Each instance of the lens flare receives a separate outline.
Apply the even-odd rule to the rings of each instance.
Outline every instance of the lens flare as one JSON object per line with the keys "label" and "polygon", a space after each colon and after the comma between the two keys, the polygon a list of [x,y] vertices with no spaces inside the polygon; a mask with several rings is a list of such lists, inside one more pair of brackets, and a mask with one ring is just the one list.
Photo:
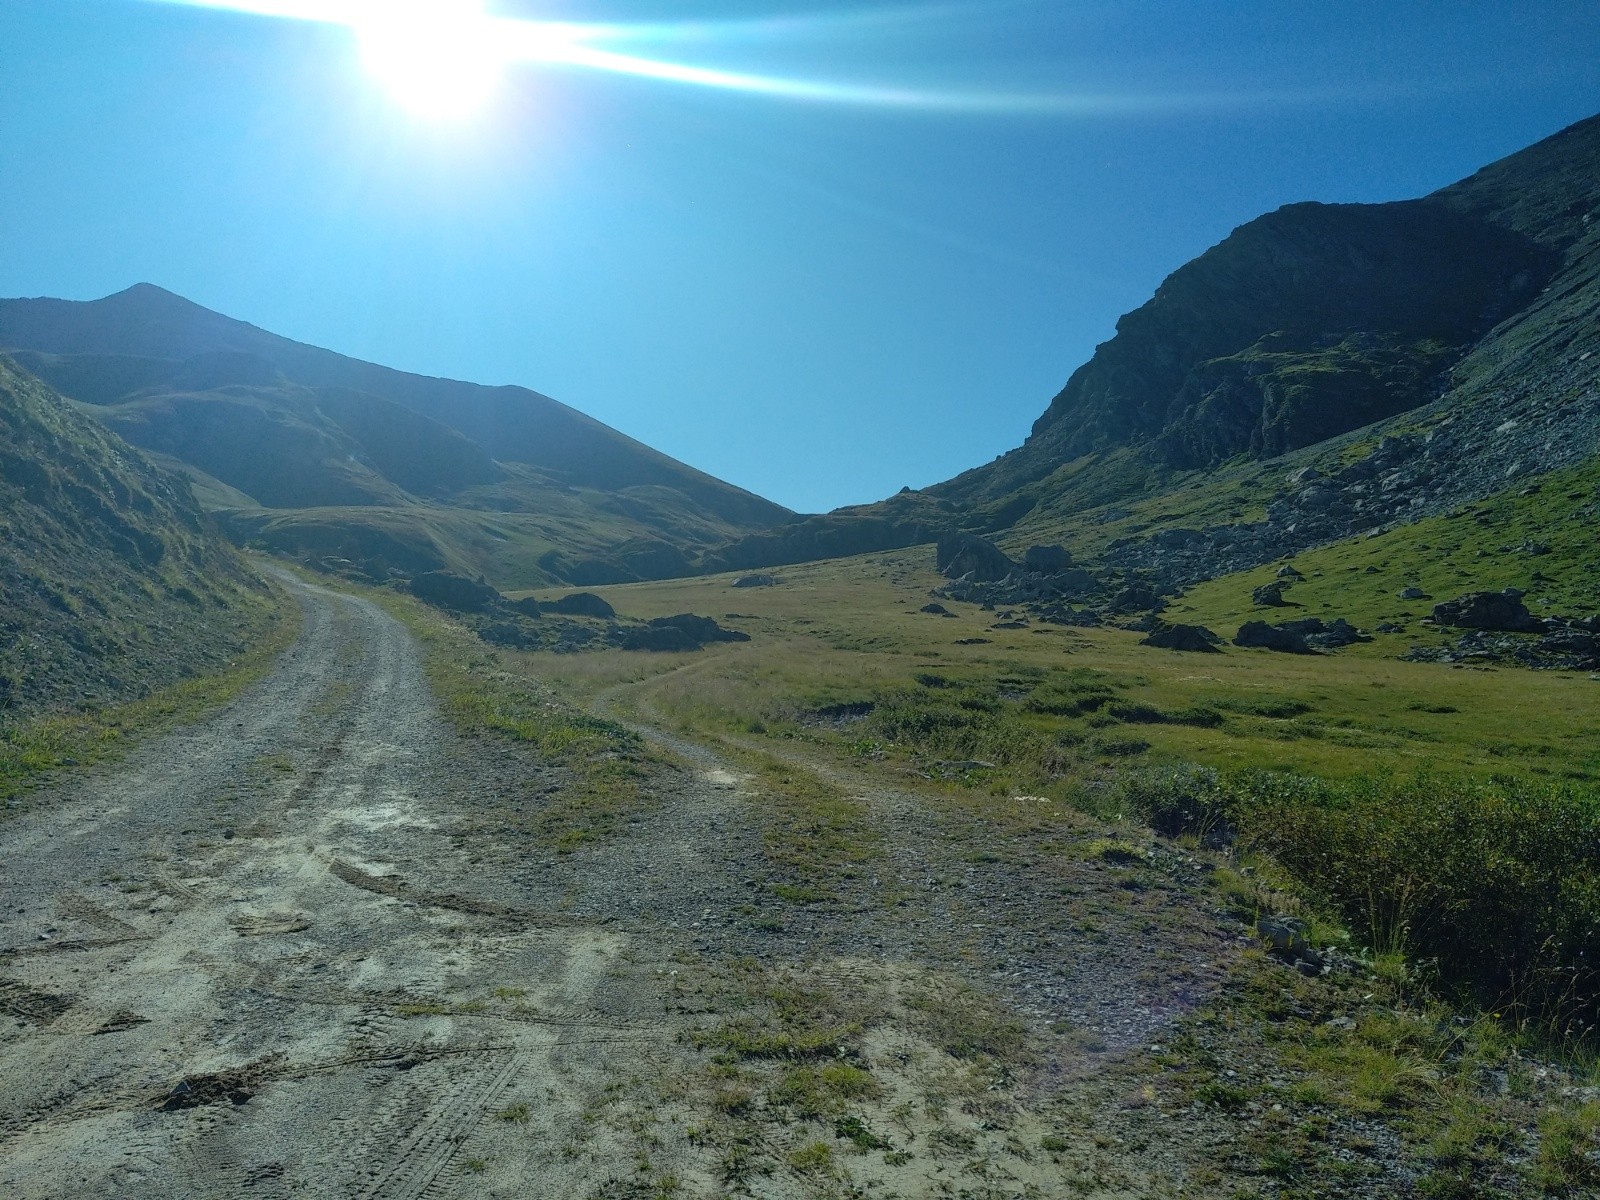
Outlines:
{"label": "lens flare", "polygon": [[404,107],[429,116],[462,116],[483,107],[510,65],[527,64],[584,69],[792,101],[918,111],[979,114],[1106,115],[1217,108],[1287,99],[1317,99],[1318,95],[1204,94],[911,88],[878,83],[804,78],[730,70],[622,50],[681,42],[710,50],[753,37],[768,40],[834,33],[862,24],[893,25],[965,9],[935,2],[919,9],[872,9],[821,16],[643,24],[563,23],[495,17],[484,11],[483,0],[146,0],[159,3],[345,26],[354,33],[367,69]]}
{"label": "lens flare", "polygon": [[353,25],[366,69],[401,105],[419,115],[432,118],[459,117],[482,109],[495,89],[506,63],[497,46],[494,26],[479,5],[469,0],[392,0],[388,4],[368,6]]}

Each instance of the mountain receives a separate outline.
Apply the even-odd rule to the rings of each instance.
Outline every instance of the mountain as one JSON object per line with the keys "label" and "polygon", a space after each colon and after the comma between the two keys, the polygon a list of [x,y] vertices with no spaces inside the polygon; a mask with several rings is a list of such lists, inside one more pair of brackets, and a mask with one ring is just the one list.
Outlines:
{"label": "mountain", "polygon": [[238,537],[302,555],[339,557],[407,571],[445,567],[488,575],[503,586],[617,581],[685,570],[694,550],[783,521],[789,511],[680,463],[548,397],[519,387],[494,387],[410,374],[303,345],[216,313],[146,283],[92,303],[45,299],[0,300],[0,348],[40,379],[82,404],[127,440],[191,471],[204,498]]}
{"label": "mountain", "polygon": [[98,706],[139,696],[204,670],[216,671],[244,647],[270,607],[264,587],[206,518],[184,479],[161,470],[65,400],[0,356],[0,727],[49,711]]}
{"label": "mountain", "polygon": [[[1600,117],[1588,119],[1422,199],[1370,205],[1293,204],[1256,219],[1168,277],[1054,397],[1021,447],[944,483],[819,518],[804,518],[719,547],[712,561],[747,567],[907,545],[956,529],[991,534],[1010,544],[1063,540],[1094,552],[1116,543],[1123,563],[1151,567],[1171,559],[1170,546],[1128,547],[1165,528],[1192,522],[1228,532],[1221,539],[1198,536],[1190,572],[1239,568],[1302,546],[1430,513],[1500,489],[1508,477],[1553,469],[1593,453],[1600,426],[1594,411],[1600,344]],[[1289,481],[1290,469],[1306,465],[1322,480],[1315,491]]]}

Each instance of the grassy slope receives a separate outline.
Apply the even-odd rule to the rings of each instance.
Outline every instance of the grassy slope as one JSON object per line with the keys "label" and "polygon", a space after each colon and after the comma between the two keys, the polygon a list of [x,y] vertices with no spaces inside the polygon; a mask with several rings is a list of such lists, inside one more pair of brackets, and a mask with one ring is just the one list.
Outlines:
{"label": "grassy slope", "polygon": [[226,486],[204,488],[209,505],[228,510],[229,526],[270,549],[300,557],[364,557],[363,546],[384,544],[383,561],[409,570],[445,565],[487,575],[500,586],[528,586],[557,579],[658,577],[688,568],[684,555],[787,518],[787,510],[686,466],[536,392],[414,376],[288,341],[144,285],[97,302],[0,301],[0,346],[17,347],[28,368],[75,397],[138,444],[183,460]]}
{"label": "grassy slope", "polygon": [[184,481],[157,468],[57,395],[0,360],[0,633],[0,729],[51,712],[101,708],[129,701],[188,677],[222,670],[252,643],[277,606],[264,585],[207,522]]}
{"label": "grassy slope", "polygon": [[[1412,643],[1404,639],[1312,658],[1234,649],[1215,655],[1178,654],[1140,646],[1140,634],[1112,629],[990,629],[996,615],[958,604],[954,620],[916,612],[938,581],[927,548],[784,569],[781,587],[734,590],[727,576],[599,589],[625,615],[647,617],[685,611],[705,612],[752,634],[751,643],[715,647],[694,658],[607,653],[552,658],[541,668],[581,690],[661,672],[657,694],[675,716],[691,726],[814,738],[925,765],[934,759],[978,759],[998,764],[984,776],[996,787],[1035,789],[1075,785],[1080,776],[1134,759],[1195,762],[1222,767],[1271,767],[1339,777],[1392,767],[1484,768],[1600,779],[1600,690],[1585,677],[1510,670],[1458,670],[1382,657]],[[970,723],[890,742],[874,719],[828,725],[805,716],[819,707],[862,702],[959,710],[963,698],[973,705]],[[1199,588],[1179,619],[1208,619],[1223,629],[1225,605],[1249,591],[1249,579],[1233,578]],[[1069,715],[1037,711],[1062,706],[1063,691],[1108,688],[1113,698],[1100,710]],[[1144,706],[1175,718],[1192,709],[1211,709],[1221,721],[1213,726],[1152,721],[1149,713],[1123,706]],[[1382,539],[1324,553],[1377,553]],[[956,687],[927,688],[916,677],[939,674]],[[1334,604],[1355,620],[1366,611]],[[1533,727],[1524,718],[1531,709],[1543,715]]]}
{"label": "grassy slope", "polygon": [[[1452,640],[1448,632],[1417,625],[1415,618],[1430,616],[1433,602],[1400,600],[1400,590],[1416,586],[1439,601],[1473,590],[1524,589],[1525,601],[1536,615],[1588,616],[1600,610],[1600,583],[1593,574],[1600,525],[1600,464],[1591,463],[1539,477],[1535,484],[1376,536],[1355,538],[1301,554],[1291,561],[1307,578],[1288,589],[1292,611],[1253,608],[1248,600],[1252,589],[1275,578],[1277,563],[1194,587],[1171,610],[1172,619],[1206,624],[1229,635],[1243,619],[1281,620],[1304,615],[1345,618],[1367,629],[1386,622],[1406,626],[1406,635],[1382,635],[1369,647],[1356,647],[1347,653],[1368,657],[1400,653],[1406,645],[1443,643]],[[1524,546],[1547,546],[1548,554],[1532,555]]]}

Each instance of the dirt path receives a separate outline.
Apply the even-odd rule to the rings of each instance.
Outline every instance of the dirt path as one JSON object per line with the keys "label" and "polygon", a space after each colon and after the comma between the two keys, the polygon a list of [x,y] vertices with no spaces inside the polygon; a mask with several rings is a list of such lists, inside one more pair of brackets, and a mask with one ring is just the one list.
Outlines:
{"label": "dirt path", "polygon": [[[1200,903],[1199,867],[1180,853],[1168,852],[1138,876],[1097,856],[1072,854],[1072,828],[1046,800],[1024,796],[984,804],[1014,811],[1000,822],[946,801],[930,790],[895,784],[804,743],[728,738],[729,742],[780,759],[862,805],[883,859],[856,879],[846,921],[834,910],[789,914],[791,954],[869,955],[953,971],[1004,997],[1011,1010],[1042,1025],[1071,1025],[1091,1051],[1072,1070],[1093,1070],[1095,1058],[1123,1053],[1151,1042],[1177,1017],[1193,1009],[1220,981],[1244,938]],[[595,709],[693,764],[704,780],[747,780],[714,750],[667,731],[650,698],[664,675],[602,693]],[[690,662],[673,674],[706,670],[706,662]]]}
{"label": "dirt path", "polygon": [[[282,576],[304,609],[304,632],[271,675],[209,721],[146,745],[116,770],[83,775],[0,829],[0,1196],[21,1198],[654,1196],[748,1194],[778,1200],[851,1194],[1057,1195],[1070,1178],[1102,1180],[1074,1195],[1155,1195],[1146,1178],[1119,1177],[1100,1148],[1037,1155],[1041,1137],[1066,1144],[1032,1084],[939,1049],[956,1015],[992,1032],[1014,1016],[1050,1034],[1041,1076],[1048,1094],[1144,1041],[1212,985],[1230,940],[1171,863],[1126,870],[1064,849],[1059,827],[995,826],[961,809],[795,749],[790,763],[857,803],[877,855],[832,879],[828,903],[793,902],[764,841],[784,815],[754,776],[725,754],[646,725],[637,727],[680,763],[648,765],[644,805],[609,837],[560,855],[527,835],[527,816],[564,786],[562,773],[505,741],[461,739],[439,719],[407,632],[373,604]],[[792,1064],[755,1052],[718,1059],[696,1039],[725,1022],[781,1019],[800,1031],[832,1022],[866,1029],[852,1052],[878,1082],[858,1111],[875,1127],[895,1113],[894,1143],[857,1133],[826,1170],[815,1165],[817,1139],[843,1138],[835,1119],[794,1104]]]}
{"label": "dirt path", "polygon": [[542,906],[539,891],[483,876],[450,823],[462,805],[528,789],[539,764],[460,745],[438,720],[406,632],[373,605],[284,578],[305,610],[305,632],[271,676],[210,721],[144,747],[119,769],[79,780],[0,830],[0,1196],[13,1197],[439,1196],[530,1193],[517,1184],[538,1178],[547,1196],[588,1190],[560,1153],[606,1066],[646,1060],[665,1040],[653,971],[630,952],[631,932]]}

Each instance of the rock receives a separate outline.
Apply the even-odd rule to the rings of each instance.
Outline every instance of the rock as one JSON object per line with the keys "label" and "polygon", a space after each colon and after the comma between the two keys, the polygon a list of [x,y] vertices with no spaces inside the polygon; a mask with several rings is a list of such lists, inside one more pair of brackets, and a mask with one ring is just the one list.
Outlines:
{"label": "rock", "polygon": [[1276,575],[1277,578],[1287,580],[1300,580],[1305,576],[1292,565],[1286,564],[1277,570]]}
{"label": "rock", "polygon": [[547,600],[539,606],[545,612],[559,613],[568,617],[601,617],[608,620],[617,615],[617,610],[592,592],[574,592],[569,596],[564,596],[557,600]]}
{"label": "rock", "polygon": [[1283,623],[1279,628],[1302,635],[1310,648],[1326,650],[1338,648],[1365,641],[1370,641],[1371,637],[1355,627],[1342,617],[1325,623],[1320,618],[1308,618],[1303,620]]}
{"label": "rock", "polygon": [[1543,632],[1543,624],[1530,613],[1520,599],[1521,593],[1512,588],[1501,592],[1474,592],[1434,606],[1433,619],[1440,624],[1472,629],[1511,632]]}
{"label": "rock", "polygon": [[722,627],[713,618],[686,613],[667,617],[654,618],[644,625],[614,628],[611,635],[613,642],[627,650],[662,652],[694,651],[712,642],[742,642],[751,640],[747,633]]}
{"label": "rock", "polygon": [[1165,603],[1151,588],[1140,585],[1130,585],[1120,590],[1112,598],[1109,606],[1112,612],[1131,612],[1157,610],[1165,607]]}
{"label": "rock", "polygon": [[757,573],[738,577],[730,585],[735,588],[751,588],[776,586],[778,582],[777,578],[771,574]]}
{"label": "rock", "polygon": [[1178,651],[1218,653],[1220,638],[1206,627],[1184,624],[1174,624],[1156,630],[1141,640],[1140,644]]}
{"label": "rock", "polygon": [[1397,634],[1405,632],[1405,627],[1401,625],[1391,622],[1385,622],[1376,626],[1376,632],[1387,634]]}
{"label": "rock", "polygon": [[1033,545],[1026,550],[1023,557],[1023,566],[1030,572],[1042,574],[1055,574],[1073,566],[1072,555],[1059,545]]}
{"label": "rock", "polygon": [[936,549],[936,566],[941,574],[953,579],[969,576],[976,582],[998,582],[1011,576],[1016,570],[1016,565],[998,548],[983,538],[968,534],[958,534],[938,541]]}
{"label": "rock", "polygon": [[1274,582],[1255,588],[1252,593],[1252,603],[1258,606],[1283,607],[1286,603],[1282,593],[1286,585],[1282,582]]}
{"label": "rock", "polygon": [[1429,594],[1418,587],[1400,588],[1400,599],[1405,600],[1430,600],[1433,598]]}
{"label": "rock", "polygon": [[1054,575],[1046,582],[1049,589],[1060,595],[1078,595],[1084,593],[1097,591],[1100,587],[1100,582],[1086,570],[1079,568],[1069,568]]}
{"label": "rock", "polygon": [[651,629],[675,629],[681,631],[698,643],[723,642],[746,642],[750,640],[749,635],[741,631],[727,629],[721,626],[713,618],[687,613],[667,617],[653,618],[648,624]]}
{"label": "rock", "polygon": [[503,620],[505,621],[487,621],[475,627],[475,631],[481,639],[492,644],[519,649],[536,649],[543,643],[536,626],[531,626],[521,621]]}
{"label": "rock", "polygon": [[509,603],[509,607],[515,612],[523,616],[536,619],[541,615],[542,607],[539,601],[532,597],[526,597]]}
{"label": "rock", "polygon": [[410,582],[409,589],[414,596],[434,606],[457,612],[478,612],[501,600],[500,594],[490,586],[447,571],[427,571],[416,576]]}
{"label": "rock", "polygon": [[1287,653],[1309,654],[1314,652],[1308,644],[1304,635],[1260,621],[1251,621],[1243,624],[1233,639],[1235,645],[1246,648],[1261,648]]}
{"label": "rock", "polygon": [[954,615],[942,605],[934,602],[925,605],[920,608],[919,612],[932,615],[949,616]]}
{"label": "rock", "polygon": [[1258,918],[1256,925],[1257,932],[1269,943],[1273,952],[1287,958],[1298,959],[1311,950],[1307,937],[1308,927],[1304,921],[1291,916],[1278,914]]}

